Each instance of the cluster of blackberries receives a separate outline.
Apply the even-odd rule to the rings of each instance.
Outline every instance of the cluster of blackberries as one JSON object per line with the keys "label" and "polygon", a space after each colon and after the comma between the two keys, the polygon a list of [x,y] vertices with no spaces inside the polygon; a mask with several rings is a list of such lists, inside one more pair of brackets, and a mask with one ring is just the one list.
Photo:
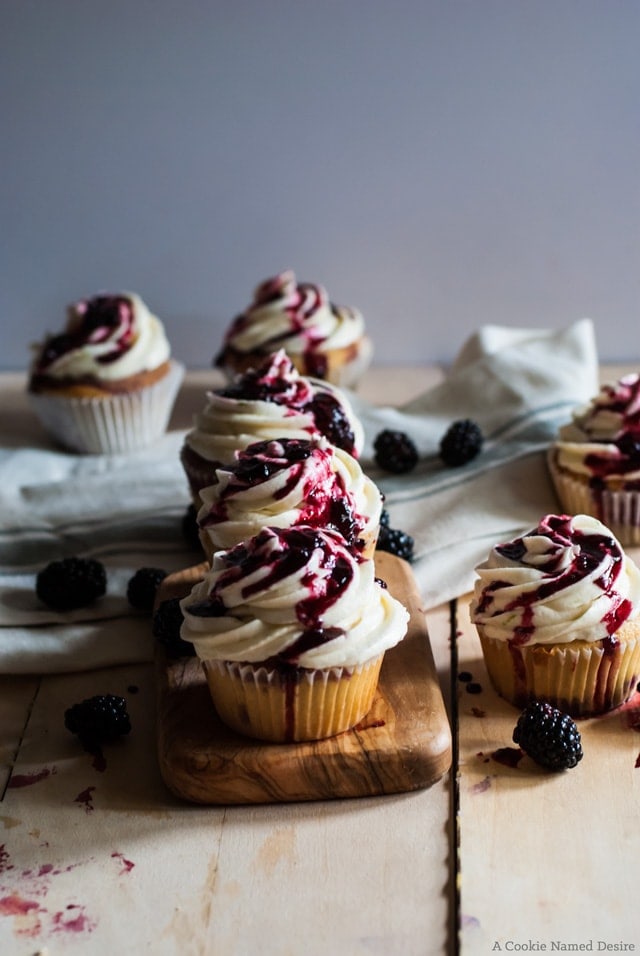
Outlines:
{"label": "cluster of blackberries", "polygon": [[[439,456],[444,465],[451,467],[458,467],[467,463],[477,456],[481,450],[484,442],[484,437],[478,424],[469,418],[453,421],[439,442]],[[385,471],[396,474],[407,473],[415,468],[419,460],[419,454],[415,443],[406,433],[399,430],[385,429],[378,433],[373,442],[374,458],[377,465]]]}
{"label": "cluster of blackberries", "polygon": [[528,705],[521,714],[513,732],[513,739],[528,756],[543,768],[553,771],[558,771],[574,768],[583,757],[580,733],[574,720],[569,716],[545,702],[535,701]]}
{"label": "cluster of blackberries", "polygon": [[393,554],[409,562],[413,561],[414,555],[414,539],[407,533],[399,529],[390,527],[388,510],[383,509],[380,520],[380,528],[377,543],[377,549],[383,551]]}

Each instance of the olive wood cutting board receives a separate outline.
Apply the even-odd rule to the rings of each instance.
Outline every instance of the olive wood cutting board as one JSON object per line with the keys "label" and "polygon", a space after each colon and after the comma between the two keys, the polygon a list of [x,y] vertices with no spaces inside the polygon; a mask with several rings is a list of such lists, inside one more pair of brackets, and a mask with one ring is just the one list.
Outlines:
{"label": "olive wood cutting board", "polygon": [[[386,653],[372,709],[354,729],[320,741],[282,744],[267,743],[244,737],[225,727],[216,714],[201,665],[196,657],[168,658],[159,646],[157,654],[157,745],[160,770],[165,783],[176,796],[200,804],[234,805],[372,796],[417,790],[431,786],[451,767],[451,732],[435,667],[421,601],[410,566],[404,561],[386,552],[376,552],[376,575],[386,581],[391,593],[406,606],[410,614],[409,630],[403,641]],[[168,576],[160,587],[157,602],[186,595],[207,569],[203,564]]]}

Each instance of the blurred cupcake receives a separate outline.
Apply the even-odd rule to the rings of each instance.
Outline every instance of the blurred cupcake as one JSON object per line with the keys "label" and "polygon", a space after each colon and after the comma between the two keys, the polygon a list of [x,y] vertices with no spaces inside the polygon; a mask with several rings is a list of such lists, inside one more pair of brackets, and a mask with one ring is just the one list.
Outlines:
{"label": "blurred cupcake", "polygon": [[199,490],[217,481],[216,469],[233,464],[236,452],[257,441],[279,438],[310,438],[324,435],[331,443],[358,457],[364,442],[363,429],[346,395],[336,386],[300,375],[284,352],[280,350],[266,358],[261,365],[239,376],[227,386],[207,393],[207,402],[202,411],[195,416],[194,427],[187,433],[181,453],[181,461],[188,479],[194,503],[200,508]]}
{"label": "blurred cupcake", "polygon": [[58,442],[73,451],[94,454],[127,452],[151,444],[165,432],[174,402],[184,374],[184,367],[170,358],[170,348],[162,323],[150,311],[138,295],[132,293],[98,294],[69,306],[65,331],[49,336],[35,348],[28,383],[29,399],[43,425]]}
{"label": "blurred cupcake", "polygon": [[548,453],[548,465],[562,509],[570,513],[587,513],[602,520],[624,546],[640,544],[640,375],[635,374],[624,377],[614,384],[605,384],[589,404],[574,410],[571,422],[561,428]]}
{"label": "blurred cupcake", "polygon": [[225,336],[222,348],[213,363],[231,376],[254,366],[275,349],[283,348],[301,374],[328,381],[343,387],[354,387],[371,362],[372,343],[365,333],[363,315],[356,309],[333,304],[322,286],[310,283],[298,283],[293,271],[286,271],[261,283],[255,291],[253,300],[246,310],[235,318]]}
{"label": "blurred cupcake", "polygon": [[213,701],[221,721],[239,733],[267,741],[286,742],[321,739],[355,727],[372,706],[384,653],[405,637],[409,613],[375,577],[373,560],[358,560],[337,533],[302,526],[287,529],[266,528],[256,536],[214,556],[213,567],[180,603],[184,618],[180,637],[193,644],[205,671]]}
{"label": "blurred cupcake", "polygon": [[601,714],[623,703],[634,693],[640,674],[640,572],[607,527],[591,516],[547,515],[530,533],[493,548],[487,560],[476,569],[478,576],[469,614],[478,631],[488,674],[498,694],[520,708],[533,700],[545,701],[577,718]]}
{"label": "blurred cupcake", "polygon": [[382,493],[363,472],[357,460],[343,450],[332,446],[325,438],[307,439],[284,438],[258,442],[237,453],[234,465],[217,471],[217,483],[200,491],[204,503],[197,516],[201,542],[210,561],[216,550],[229,549],[244,539],[254,536],[267,526],[282,528],[304,525],[335,530],[342,535],[349,547],[362,557],[373,557],[379,529],[382,506]]}

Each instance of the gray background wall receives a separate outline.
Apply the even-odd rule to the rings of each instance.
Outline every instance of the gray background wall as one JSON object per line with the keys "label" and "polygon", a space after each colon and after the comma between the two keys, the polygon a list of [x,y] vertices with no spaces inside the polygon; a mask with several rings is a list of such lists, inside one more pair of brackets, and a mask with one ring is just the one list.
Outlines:
{"label": "gray background wall", "polygon": [[381,363],[449,361],[470,332],[484,323],[557,328],[586,315],[596,322],[599,353],[605,361],[640,359],[640,4],[629,0],[103,0],[4,0],[0,5],[0,221],[2,225],[2,279],[0,285],[0,368],[24,368],[30,342],[62,327],[66,303],[99,290],[134,289],[164,319],[177,356],[194,368],[208,365],[230,318],[247,304],[256,283],[282,269],[293,268],[301,279],[323,282],[334,300],[363,310]]}

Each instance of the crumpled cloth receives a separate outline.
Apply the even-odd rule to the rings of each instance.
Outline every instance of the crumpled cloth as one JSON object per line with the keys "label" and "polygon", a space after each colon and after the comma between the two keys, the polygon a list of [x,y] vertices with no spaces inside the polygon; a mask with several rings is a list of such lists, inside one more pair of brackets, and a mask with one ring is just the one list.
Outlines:
{"label": "crumpled cloth", "polygon": [[[559,507],[546,470],[545,449],[574,406],[588,400],[598,389],[598,365],[592,324],[586,318],[563,330],[524,330],[485,325],[465,343],[443,382],[400,408],[375,407],[349,394],[365,428],[366,442],[360,462],[383,491],[391,525],[412,534],[415,542],[414,573],[426,610],[467,592],[473,586],[474,568],[495,543],[523,532]],[[133,610],[126,597],[127,582],[138,568],[149,565],[171,571],[200,563],[204,555],[189,548],[180,526],[190,500],[179,454],[185,432],[176,430],[141,452],[112,456],[82,456],[46,448],[3,448],[0,426],[0,673],[50,673],[90,669],[153,658],[153,641],[149,616]],[[51,560],[70,555],[91,556],[103,562],[108,575],[107,595],[89,607],[66,613],[50,611],[35,594],[36,573]],[[422,458],[409,474],[392,476],[380,470],[373,460],[373,440],[382,428],[400,429],[413,437]],[[438,456],[439,441],[452,421],[463,418],[475,419],[486,437],[482,452],[471,462],[458,468],[444,467]]]}
{"label": "crumpled cloth", "polygon": [[[391,524],[415,537],[413,570],[427,610],[472,590],[475,565],[486,558],[493,545],[533,528],[542,516],[560,508],[546,468],[546,451],[560,424],[569,420],[572,408],[589,400],[599,390],[598,361],[592,322],[585,318],[563,330],[527,330],[485,325],[465,343],[444,381],[400,408],[373,408],[353,399],[355,409],[363,422],[367,439],[362,458],[364,467],[383,492]],[[408,474],[389,476],[374,465],[372,442],[382,428],[400,429],[413,439],[421,456],[418,466]],[[478,423],[485,439],[480,455],[462,467],[445,467],[438,456],[440,440],[453,421],[468,418]]]}

